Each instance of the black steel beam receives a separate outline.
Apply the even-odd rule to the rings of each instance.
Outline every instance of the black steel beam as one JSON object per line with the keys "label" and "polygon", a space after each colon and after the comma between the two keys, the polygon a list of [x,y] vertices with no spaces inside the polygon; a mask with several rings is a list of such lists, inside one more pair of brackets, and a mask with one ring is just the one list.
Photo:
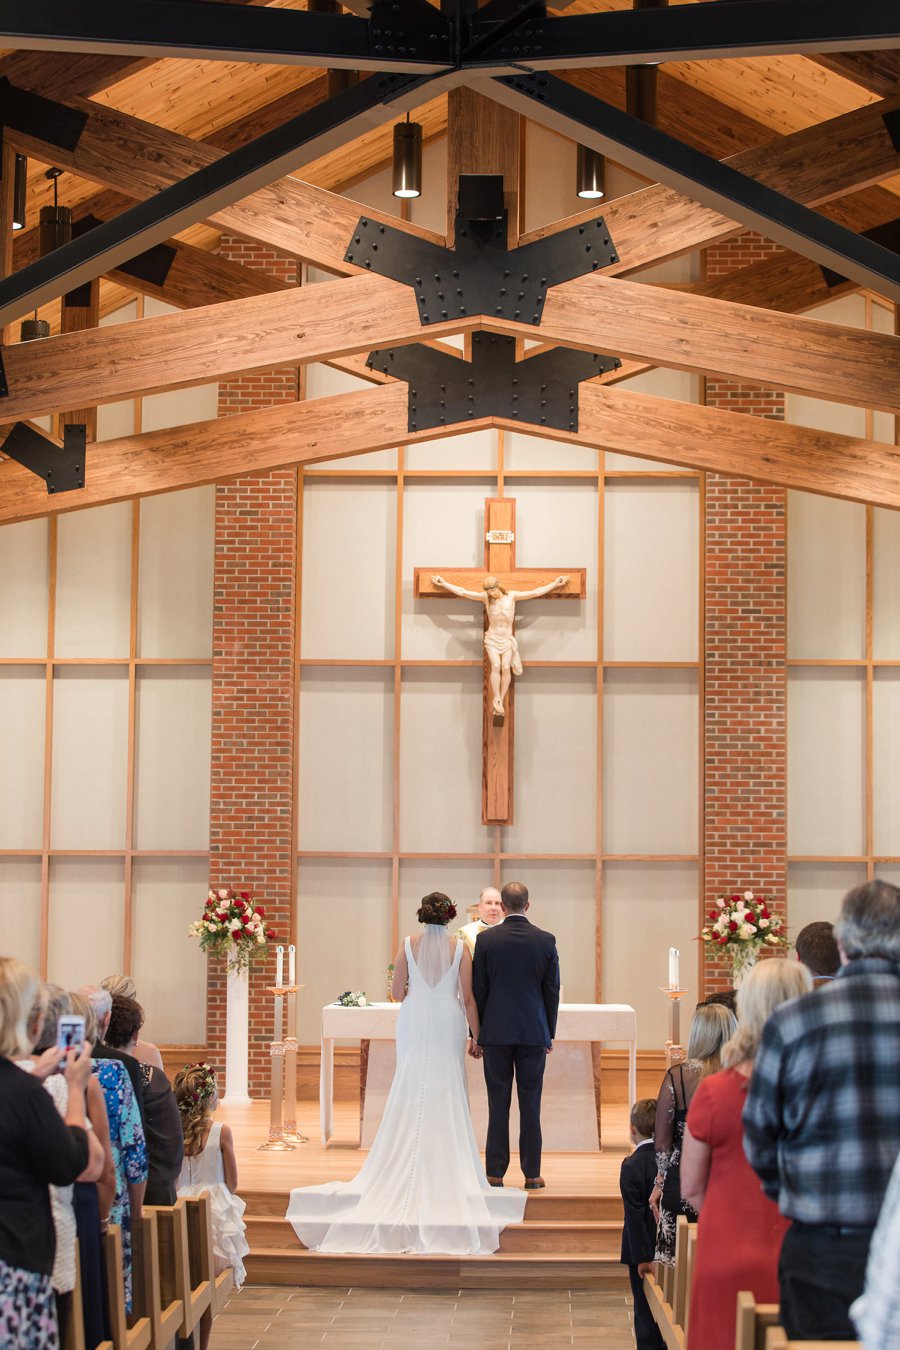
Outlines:
{"label": "black steel beam", "polygon": [[544,70],[796,53],[814,54],[892,48],[900,45],[900,7],[895,0],[778,0],[719,0],[715,3],[684,4],[664,9],[618,11],[526,21],[516,31],[491,35],[492,24],[479,14],[472,27],[472,40],[462,57],[466,68],[481,67],[500,73],[512,67]]}
{"label": "black steel beam", "polygon": [[113,269],[212,214],[297,169],[302,154],[311,160],[382,124],[395,120],[410,100],[417,103],[440,92],[457,74],[434,76],[378,75],[368,78],[138,204],[0,282],[0,325],[9,323],[66,292]]}
{"label": "black steel beam", "polygon": [[849,230],[763,184],[686,145],[651,126],[547,73],[479,80],[478,86],[485,94],[557,132],[609,156],[646,177],[669,186],[685,196],[789,248],[900,304],[900,259],[895,253]]}
{"label": "black steel beam", "polygon": [[371,21],[351,15],[333,15],[285,9],[215,3],[209,0],[68,0],[4,0],[0,10],[0,47],[73,52],[111,53],[156,59],[167,57],[226,60],[362,70],[384,70],[426,73],[449,68],[449,31],[446,23],[434,9],[404,31],[390,30],[384,40],[378,39],[378,10],[383,7],[388,18],[391,7],[374,5]]}

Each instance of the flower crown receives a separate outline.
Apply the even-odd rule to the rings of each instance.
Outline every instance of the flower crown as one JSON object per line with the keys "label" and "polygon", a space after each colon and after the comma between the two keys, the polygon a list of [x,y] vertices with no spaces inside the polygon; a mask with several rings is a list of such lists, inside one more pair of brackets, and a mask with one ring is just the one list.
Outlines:
{"label": "flower crown", "polygon": [[196,1105],[212,1097],[217,1091],[217,1082],[215,1073],[211,1066],[205,1061],[183,1066],[185,1071],[200,1071],[201,1081],[194,1091],[185,1094],[185,1099]]}

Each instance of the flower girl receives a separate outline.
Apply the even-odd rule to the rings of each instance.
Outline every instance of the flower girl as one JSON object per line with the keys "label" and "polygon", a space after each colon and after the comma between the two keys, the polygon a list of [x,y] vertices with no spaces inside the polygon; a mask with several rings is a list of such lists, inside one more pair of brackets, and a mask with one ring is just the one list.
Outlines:
{"label": "flower girl", "polygon": [[[239,1289],[245,1280],[243,1257],[248,1253],[243,1217],[245,1202],[236,1194],[237,1170],[232,1132],[229,1126],[214,1122],[213,1117],[219,1101],[215,1073],[207,1063],[201,1062],[183,1067],[174,1080],[174,1090],[182,1120],[185,1149],[184,1161],[177,1188],[178,1196],[191,1196],[205,1192],[209,1194],[212,1219],[213,1247],[217,1271],[233,1269],[235,1289]],[[204,1327],[203,1348],[208,1340],[209,1329]]]}

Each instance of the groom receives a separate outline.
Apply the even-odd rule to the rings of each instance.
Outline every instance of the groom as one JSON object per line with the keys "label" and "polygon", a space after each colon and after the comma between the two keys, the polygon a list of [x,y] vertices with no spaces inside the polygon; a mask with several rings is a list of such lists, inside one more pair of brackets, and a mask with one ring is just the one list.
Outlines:
{"label": "groom", "polygon": [[474,951],[473,988],[480,1019],[479,1050],[483,1055],[489,1110],[485,1158],[488,1181],[500,1187],[509,1163],[509,1114],[514,1075],[516,1083],[520,1117],[519,1159],[525,1178],[525,1189],[538,1190],[546,1185],[540,1175],[542,1138],[540,1120],[541,1095],[546,1056],[551,1052],[558,1012],[560,983],[558,955],[554,936],[533,926],[524,914],[529,905],[528,890],[522,883],[510,882],[500,892],[505,922],[480,933]]}

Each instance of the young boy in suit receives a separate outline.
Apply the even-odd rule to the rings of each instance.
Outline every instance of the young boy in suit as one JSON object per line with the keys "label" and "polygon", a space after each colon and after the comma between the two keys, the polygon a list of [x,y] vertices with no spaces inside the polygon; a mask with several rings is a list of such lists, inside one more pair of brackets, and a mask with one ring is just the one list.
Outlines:
{"label": "young boy in suit", "polygon": [[655,1099],[641,1099],[635,1103],[630,1115],[630,1134],[635,1147],[631,1155],[622,1161],[620,1176],[620,1187],[624,1208],[624,1223],[620,1261],[628,1266],[634,1309],[634,1327],[637,1350],[665,1350],[665,1342],[654,1320],[643,1289],[643,1276],[652,1270],[656,1235],[656,1225],[648,1204],[656,1174],[656,1160],[653,1144],[653,1134],[657,1104]]}

